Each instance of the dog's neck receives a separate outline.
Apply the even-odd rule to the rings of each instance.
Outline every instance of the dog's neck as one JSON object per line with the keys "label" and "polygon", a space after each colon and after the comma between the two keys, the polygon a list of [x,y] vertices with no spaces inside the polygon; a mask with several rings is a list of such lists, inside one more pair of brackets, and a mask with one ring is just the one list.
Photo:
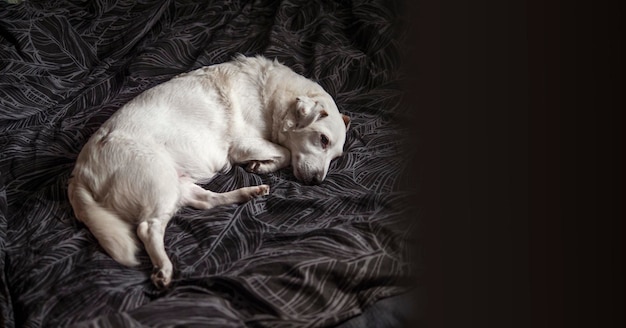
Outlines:
{"label": "dog's neck", "polygon": [[270,109],[273,113],[272,114],[271,134],[272,142],[282,145],[284,145],[286,136],[289,131],[288,129],[289,123],[294,121],[294,113],[290,110],[291,104],[287,103],[273,102],[272,104],[268,104]]}
{"label": "dog's neck", "polygon": [[264,95],[265,105],[266,110],[270,111],[271,123],[271,130],[269,134],[272,142],[285,146],[285,139],[289,131],[286,128],[286,122],[293,122],[295,118],[295,114],[293,110],[298,92],[298,88],[290,85],[285,87],[283,81],[277,81],[271,78],[266,80],[266,90],[272,90]]}
{"label": "dog's neck", "polygon": [[263,97],[264,97],[266,109],[270,111],[272,119],[270,135],[273,142],[286,147],[286,140],[290,134],[294,131],[296,120],[296,114],[295,109],[297,97],[304,95],[313,94],[323,92],[320,86],[301,76],[297,75],[291,71],[287,72],[287,76],[294,78],[290,83],[285,84],[285,71],[281,68],[278,69],[283,73],[274,75],[275,71],[270,70],[265,81],[264,86],[266,92]]}

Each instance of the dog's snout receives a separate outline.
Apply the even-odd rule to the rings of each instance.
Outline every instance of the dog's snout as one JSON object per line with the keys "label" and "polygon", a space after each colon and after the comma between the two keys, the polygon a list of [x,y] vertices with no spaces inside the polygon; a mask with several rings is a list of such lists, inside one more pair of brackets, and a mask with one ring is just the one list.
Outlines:
{"label": "dog's snout", "polygon": [[293,172],[296,179],[300,181],[306,185],[319,185],[325,178],[325,172],[316,172],[316,173],[309,171],[306,167],[302,168],[298,166],[294,166]]}
{"label": "dog's snout", "polygon": [[324,180],[325,176],[326,175],[322,173],[319,173],[312,175],[310,180],[308,184],[313,185],[319,185]]}

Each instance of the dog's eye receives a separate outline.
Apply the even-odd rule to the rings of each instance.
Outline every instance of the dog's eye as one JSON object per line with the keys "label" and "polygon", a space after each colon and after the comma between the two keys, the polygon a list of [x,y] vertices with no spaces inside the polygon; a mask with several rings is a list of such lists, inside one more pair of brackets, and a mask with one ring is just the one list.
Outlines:
{"label": "dog's eye", "polygon": [[328,137],[323,134],[321,136],[321,142],[322,146],[324,149],[327,148],[328,144],[329,144],[329,140]]}

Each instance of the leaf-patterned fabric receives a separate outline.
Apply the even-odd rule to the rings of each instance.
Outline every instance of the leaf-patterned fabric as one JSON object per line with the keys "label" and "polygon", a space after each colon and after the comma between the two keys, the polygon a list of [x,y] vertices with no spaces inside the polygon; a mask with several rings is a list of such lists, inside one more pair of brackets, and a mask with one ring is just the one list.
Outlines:
{"label": "leaf-patterned fabric", "polygon": [[[0,3],[0,268],[0,327],[104,326],[299,327],[327,327],[357,315],[377,301],[407,291],[406,280],[414,275],[407,244],[414,233],[414,222],[406,220],[408,191],[400,187],[405,160],[402,147],[402,134],[394,117],[400,111],[399,28],[397,24],[401,9],[397,1],[325,1],[299,0],[215,1],[198,0],[133,1],[72,1]],[[305,186],[297,182],[289,168],[267,175],[254,175],[237,166],[202,187],[219,192],[262,183],[270,184],[271,194],[242,205],[225,206],[206,211],[184,208],[169,222],[164,243],[176,270],[172,288],[159,292],[150,282],[151,263],[144,251],[138,256],[142,264],[136,268],[124,268],[105,254],[86,227],[75,220],[66,195],[69,175],[79,151],[94,131],[127,101],[147,89],[193,69],[230,60],[237,53],[275,58],[299,73],[319,82],[335,99],[341,111],[353,118],[342,157],[333,162],[326,181],[319,186]]]}

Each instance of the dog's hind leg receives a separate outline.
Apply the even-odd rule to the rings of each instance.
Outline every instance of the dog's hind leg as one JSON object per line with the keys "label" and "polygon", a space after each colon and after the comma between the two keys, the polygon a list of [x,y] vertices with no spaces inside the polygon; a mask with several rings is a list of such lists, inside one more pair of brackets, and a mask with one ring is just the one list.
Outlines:
{"label": "dog's hind leg", "polygon": [[[178,188],[179,180],[177,173],[173,166],[168,163],[167,158],[156,158],[161,160],[148,161],[133,167],[137,169],[137,174],[144,172],[153,172],[142,176],[141,183],[136,189],[143,191],[133,196],[142,204],[141,211],[138,215],[137,235],[144,245],[145,249],[148,254],[154,269],[151,276],[153,283],[159,288],[165,288],[169,286],[172,280],[173,266],[165,250],[164,239],[165,230],[169,221],[178,209],[182,191]],[[145,171],[139,171],[141,167]]]}
{"label": "dog's hind leg", "polygon": [[182,184],[182,191],[181,206],[190,206],[197,209],[209,209],[216,206],[240,203],[245,202],[257,197],[269,194],[269,185],[263,185],[241,188],[231,191],[222,193],[218,193],[207,190],[189,181]]}
{"label": "dog's hind leg", "polygon": [[164,236],[165,228],[169,219],[169,215],[162,218],[152,218],[140,223],[137,228],[137,233],[140,239],[143,243],[154,267],[151,277],[152,281],[159,288],[163,288],[168,287],[171,282],[172,277],[173,267],[171,262],[165,251],[164,242]]}

